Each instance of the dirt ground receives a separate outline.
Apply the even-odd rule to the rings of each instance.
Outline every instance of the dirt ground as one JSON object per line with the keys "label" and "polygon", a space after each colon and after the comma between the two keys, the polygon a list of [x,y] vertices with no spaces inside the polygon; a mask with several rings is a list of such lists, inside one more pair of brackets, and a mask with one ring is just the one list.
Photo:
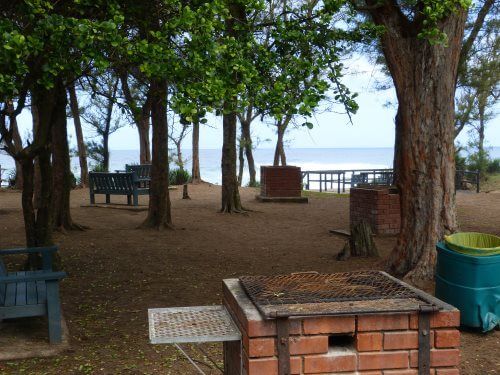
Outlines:
{"label": "dirt ground", "polygon": [[[88,191],[84,189],[72,191],[72,213],[75,221],[90,228],[86,230],[55,234],[55,242],[59,244],[64,270],[70,275],[61,285],[62,304],[70,335],[71,349],[56,357],[18,361],[0,362],[0,374],[196,374],[190,366],[173,347],[148,343],[147,308],[215,304],[221,303],[221,279],[251,274],[271,274],[313,270],[324,272],[382,268],[383,259],[352,259],[346,262],[335,261],[335,255],[343,247],[344,239],[328,233],[330,229],[348,229],[348,198],[344,196],[326,195],[310,197],[310,204],[281,204],[257,203],[254,198],[256,189],[246,188],[241,190],[242,202],[251,212],[245,215],[218,214],[221,187],[204,184],[189,187],[192,200],[181,200],[182,190],[171,191],[175,230],[157,231],[136,229],[145,217],[147,212],[81,206],[89,204]],[[478,194],[460,193],[457,199],[461,230],[486,232],[500,235],[500,192]],[[500,330],[487,334],[463,331],[461,374],[500,374]],[[0,248],[20,247],[25,245],[19,192],[0,191]],[[387,257],[394,243],[395,238],[376,238],[383,258]],[[212,345],[207,348],[221,362],[221,347]],[[126,203],[124,198],[112,197],[113,202]],[[141,205],[147,206],[147,197],[141,197]],[[11,262],[19,264],[23,259],[9,258]]]}

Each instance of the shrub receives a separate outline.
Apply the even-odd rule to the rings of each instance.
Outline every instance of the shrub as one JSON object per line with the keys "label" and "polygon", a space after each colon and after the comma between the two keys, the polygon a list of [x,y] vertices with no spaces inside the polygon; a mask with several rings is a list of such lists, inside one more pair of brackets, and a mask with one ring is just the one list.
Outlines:
{"label": "shrub", "polygon": [[99,163],[95,164],[92,164],[91,167],[91,172],[107,172],[103,164]]}
{"label": "shrub", "polygon": [[182,185],[187,183],[191,180],[191,176],[188,171],[187,171],[183,169],[180,168],[176,169],[170,170],[169,175],[169,184],[172,185]]}
{"label": "shrub", "polygon": [[487,172],[490,173],[500,173],[500,158],[495,158],[497,159],[490,160],[488,163],[487,168]]}

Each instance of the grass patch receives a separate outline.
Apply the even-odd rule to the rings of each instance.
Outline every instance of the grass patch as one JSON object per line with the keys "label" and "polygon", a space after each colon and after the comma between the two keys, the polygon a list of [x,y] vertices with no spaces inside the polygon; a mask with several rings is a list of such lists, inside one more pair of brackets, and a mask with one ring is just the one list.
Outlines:
{"label": "grass patch", "polygon": [[320,192],[304,190],[302,192],[302,196],[310,198],[318,198],[322,199],[335,198],[344,198],[349,197],[349,193],[343,193],[339,194],[331,192]]}
{"label": "grass patch", "polygon": [[500,190],[500,173],[496,173],[498,174],[492,174],[488,175],[486,181],[481,181],[480,186],[481,191],[485,191]]}

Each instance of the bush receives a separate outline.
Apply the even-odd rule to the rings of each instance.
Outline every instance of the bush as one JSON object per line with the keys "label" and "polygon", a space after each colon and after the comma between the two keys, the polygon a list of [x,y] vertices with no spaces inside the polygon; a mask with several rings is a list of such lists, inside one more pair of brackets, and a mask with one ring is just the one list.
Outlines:
{"label": "bush", "polygon": [[92,172],[107,172],[103,164],[99,163],[95,164],[92,164],[90,170]]}
{"label": "bush", "polygon": [[487,172],[490,173],[500,173],[500,158],[495,158],[497,159],[490,160],[488,163],[487,168]]}
{"label": "bush", "polygon": [[187,183],[191,180],[191,176],[188,171],[187,171],[183,169],[180,168],[176,169],[170,170],[169,175],[169,185],[182,185]]}

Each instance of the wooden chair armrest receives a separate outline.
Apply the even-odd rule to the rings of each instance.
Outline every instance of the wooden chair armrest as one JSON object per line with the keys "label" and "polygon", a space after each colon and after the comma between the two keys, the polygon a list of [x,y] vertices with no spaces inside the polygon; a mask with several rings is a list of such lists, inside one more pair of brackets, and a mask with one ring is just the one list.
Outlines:
{"label": "wooden chair armrest", "polygon": [[5,284],[25,282],[42,281],[48,281],[59,280],[64,278],[68,275],[64,272],[42,272],[33,274],[25,275],[18,275],[0,276],[0,284]]}

